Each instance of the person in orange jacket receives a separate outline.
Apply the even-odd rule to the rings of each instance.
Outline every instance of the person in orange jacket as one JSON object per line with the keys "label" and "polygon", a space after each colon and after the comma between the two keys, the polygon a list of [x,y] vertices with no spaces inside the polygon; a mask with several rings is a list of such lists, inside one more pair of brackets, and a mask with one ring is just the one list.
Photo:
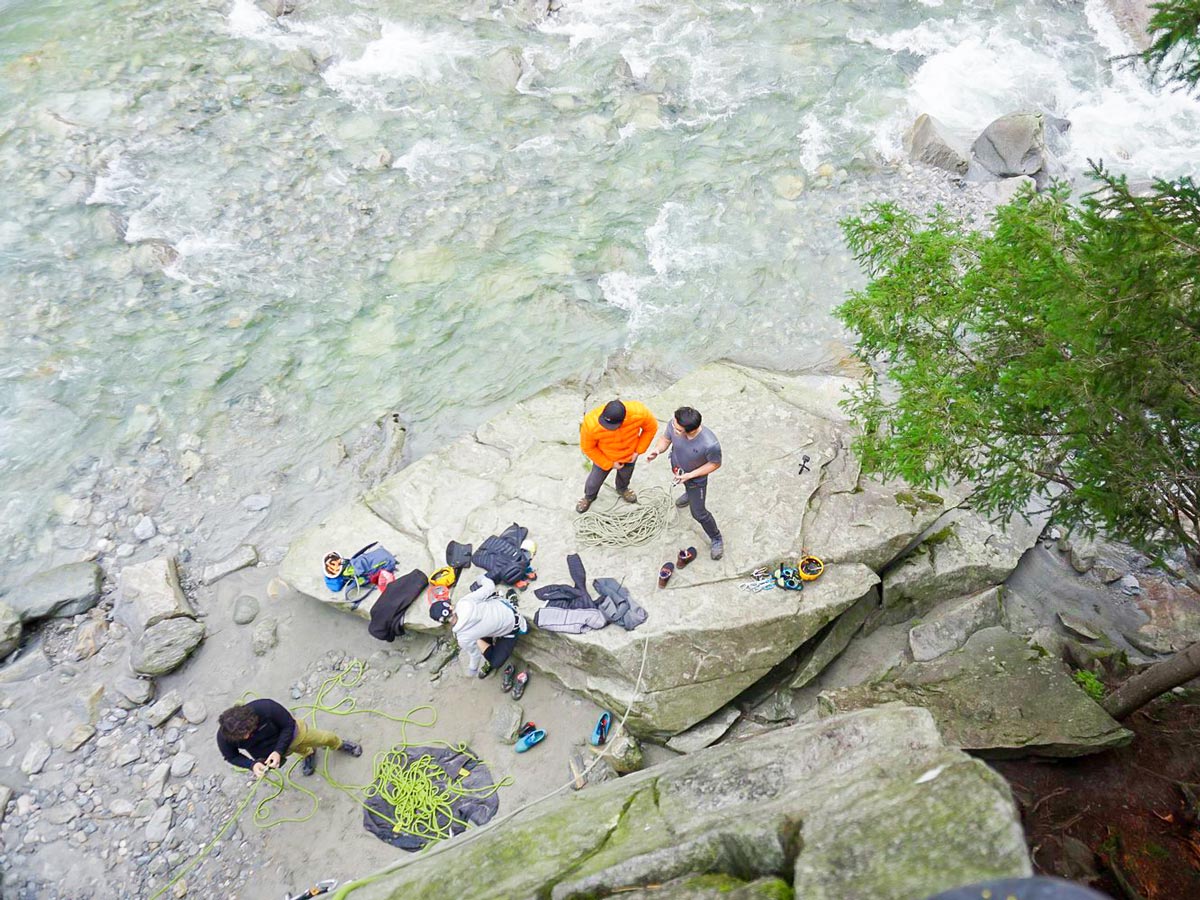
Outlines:
{"label": "person in orange jacket", "polygon": [[621,498],[630,503],[637,503],[637,495],[629,486],[637,457],[648,449],[657,432],[657,420],[644,404],[634,401],[613,400],[592,410],[583,419],[580,432],[580,447],[593,464],[585,484],[584,495],[575,506],[577,513],[586,512],[597,497],[601,487],[612,469],[617,469],[616,489]]}

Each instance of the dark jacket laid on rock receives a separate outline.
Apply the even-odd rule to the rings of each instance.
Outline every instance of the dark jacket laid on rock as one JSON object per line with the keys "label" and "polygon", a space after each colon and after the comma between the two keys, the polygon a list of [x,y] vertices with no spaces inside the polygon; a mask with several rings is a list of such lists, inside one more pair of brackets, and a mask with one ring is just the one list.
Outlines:
{"label": "dark jacket laid on rock", "polygon": [[536,597],[547,602],[548,607],[571,610],[592,610],[596,608],[595,602],[588,592],[586,584],[586,571],[578,554],[572,554],[566,557],[569,573],[574,583],[573,585],[559,584],[546,585],[533,591]]}
{"label": "dark jacket laid on rock", "polygon": [[562,609],[548,606],[538,611],[534,618],[535,623],[541,630],[577,634],[605,627],[607,623],[602,613],[597,609]]}
{"label": "dark jacket laid on rock", "polygon": [[[275,701],[268,699],[253,700],[246,705],[259,717],[259,725],[250,738],[242,741],[230,741],[218,729],[217,742],[220,752],[226,761],[241,768],[252,769],[255,761],[264,761],[273,752],[279,753],[281,760],[285,760],[296,730],[296,721],[287,709]],[[239,751],[247,751],[254,759],[249,759]]]}
{"label": "dark jacket laid on rock", "polygon": [[607,622],[621,625],[626,630],[633,630],[648,619],[647,611],[633,600],[627,590],[614,578],[600,578],[593,581],[593,586],[599,597],[597,607],[605,617]]}
{"label": "dark jacket laid on rock", "polygon": [[405,614],[409,606],[422,595],[429,582],[426,574],[419,569],[415,569],[389,584],[371,609],[368,633],[380,640],[391,642],[398,636],[404,634],[403,622]]}

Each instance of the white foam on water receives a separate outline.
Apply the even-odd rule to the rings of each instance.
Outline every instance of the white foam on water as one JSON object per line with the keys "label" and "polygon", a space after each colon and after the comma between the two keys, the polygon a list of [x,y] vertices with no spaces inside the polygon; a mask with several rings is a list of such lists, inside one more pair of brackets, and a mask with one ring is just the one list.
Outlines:
{"label": "white foam on water", "polygon": [[652,276],[634,276],[622,270],[603,274],[598,280],[598,285],[606,302],[628,313],[627,327],[631,336],[635,334],[659,312],[658,308],[644,299],[642,290],[658,281]]}
{"label": "white foam on water", "polygon": [[130,198],[140,193],[141,179],[123,156],[116,156],[107,165],[104,174],[97,176],[91,193],[85,202],[88,205],[122,205]]}
{"label": "white foam on water", "polygon": [[676,202],[666,202],[660,209],[654,224],[645,230],[648,263],[661,278],[668,279],[715,266],[729,253],[728,248],[702,242],[699,232],[703,229],[717,226],[724,211],[723,205],[714,215],[707,211],[699,212]]}
{"label": "white foam on water", "polygon": [[384,22],[379,39],[369,43],[359,58],[338,62],[328,68],[323,76],[329,85],[343,94],[363,96],[387,89],[390,83],[407,80],[438,81],[453,69],[458,60],[474,55],[479,49],[477,45],[444,32],[429,31],[395,22]]}
{"label": "white foam on water", "polygon": [[[1111,169],[1136,176],[1171,177],[1200,175],[1200,155],[1196,151],[1196,136],[1200,131],[1200,100],[1183,92],[1154,86],[1144,68],[1111,62],[1111,78],[1079,98],[1065,114],[1072,123],[1065,162],[1074,168],[1085,168],[1088,159],[1101,160]],[[1112,56],[1132,53],[1135,49],[1101,0],[1088,0],[1085,6],[1088,23],[1101,46]]]}
{"label": "white foam on water", "polygon": [[284,48],[290,49],[300,46],[300,39],[290,34],[273,18],[251,0],[235,0],[227,17],[228,28],[234,37],[265,42]]}
{"label": "white foam on water", "polygon": [[832,148],[832,135],[823,118],[813,111],[809,111],[803,118],[800,132],[798,136],[800,162],[810,172],[814,171],[823,161],[827,159]]}

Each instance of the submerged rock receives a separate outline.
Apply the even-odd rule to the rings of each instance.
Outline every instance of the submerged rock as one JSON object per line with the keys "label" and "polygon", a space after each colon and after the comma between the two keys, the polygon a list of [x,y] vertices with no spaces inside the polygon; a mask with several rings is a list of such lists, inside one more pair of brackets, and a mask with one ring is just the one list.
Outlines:
{"label": "submerged rock", "polygon": [[821,693],[819,700],[823,714],[834,714],[896,702],[926,708],[932,713],[948,744],[970,750],[985,751],[998,756],[1034,755],[1068,757],[1084,755],[1127,744],[1134,737],[1085,694],[1059,660],[1030,647],[1023,639],[998,626],[976,632],[961,649],[930,662],[912,663],[882,681]]}
{"label": "submerged rock", "polygon": [[[422,857],[366,888],[368,900],[393,900],[418,894],[426,900],[457,900],[475,890],[480,872],[487,872],[490,891],[504,897],[542,896],[562,900],[654,889],[676,880],[697,890],[720,886],[724,897],[764,896],[746,892],[751,884],[792,883],[796,897],[830,900],[869,896],[875,900],[910,900],[985,878],[1029,875],[1030,867],[1016,810],[1006,783],[983,763],[944,746],[928,713],[908,707],[864,711],[809,725],[783,729],[732,745],[712,748],[541,805],[523,817],[505,821],[459,849],[454,867]],[[673,892],[665,896],[707,897],[715,894]],[[514,851],[537,846],[538,853]]]}

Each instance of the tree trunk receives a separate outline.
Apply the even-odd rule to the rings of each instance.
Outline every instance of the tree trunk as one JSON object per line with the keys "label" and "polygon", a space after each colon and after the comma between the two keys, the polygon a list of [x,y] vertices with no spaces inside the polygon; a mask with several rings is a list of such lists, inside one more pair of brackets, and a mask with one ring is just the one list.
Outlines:
{"label": "tree trunk", "polygon": [[1106,711],[1117,720],[1123,719],[1155,698],[1177,686],[1200,676],[1200,641],[1161,662],[1152,665],[1126,682],[1105,700],[1103,705]]}

